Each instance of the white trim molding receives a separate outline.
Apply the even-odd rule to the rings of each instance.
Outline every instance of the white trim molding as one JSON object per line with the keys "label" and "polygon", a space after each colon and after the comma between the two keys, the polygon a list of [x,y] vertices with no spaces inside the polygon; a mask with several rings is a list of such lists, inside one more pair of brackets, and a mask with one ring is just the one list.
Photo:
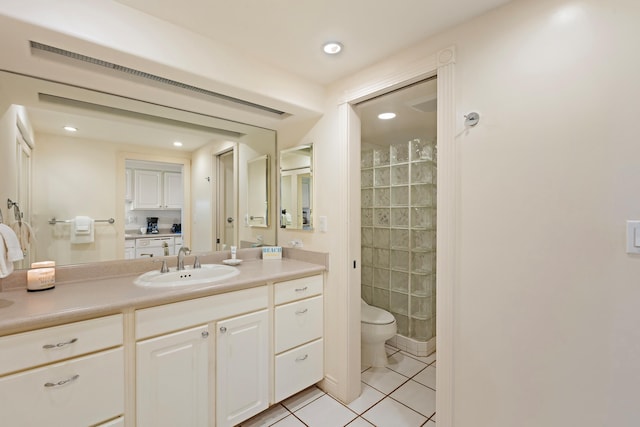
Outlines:
{"label": "white trim molding", "polygon": [[[347,139],[345,154],[359,148],[361,141],[352,131],[355,119],[349,116],[350,108],[344,108],[344,104],[354,104],[436,75],[438,105],[437,110],[438,180],[437,205],[437,252],[436,307],[437,325],[436,334],[438,367],[436,408],[438,425],[442,427],[451,427],[453,423],[453,349],[454,291],[457,285],[459,211],[460,171],[459,152],[455,144],[455,98],[454,87],[456,52],[455,46],[451,46],[416,61],[394,68],[401,71],[380,74],[369,79],[366,83],[355,86],[344,92],[339,104],[339,130],[341,137]],[[349,300],[356,302],[360,292],[360,279],[350,275],[348,284]],[[354,309],[355,304],[349,304],[347,317],[350,324],[360,324],[359,311]],[[356,164],[354,155],[346,177],[351,178],[360,173],[360,163]],[[350,235],[348,244],[350,254],[359,251],[360,240]],[[360,210],[359,198],[352,198],[350,211]],[[359,219],[353,218],[352,227],[361,227]]]}

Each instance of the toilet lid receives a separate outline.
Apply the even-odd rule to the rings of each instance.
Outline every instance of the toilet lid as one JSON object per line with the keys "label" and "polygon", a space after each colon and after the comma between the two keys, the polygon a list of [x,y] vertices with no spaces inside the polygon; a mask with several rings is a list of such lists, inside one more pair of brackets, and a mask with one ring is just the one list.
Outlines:
{"label": "toilet lid", "polygon": [[376,307],[362,304],[361,311],[361,320],[363,323],[374,324],[389,324],[395,322],[395,319],[392,314],[386,311]]}

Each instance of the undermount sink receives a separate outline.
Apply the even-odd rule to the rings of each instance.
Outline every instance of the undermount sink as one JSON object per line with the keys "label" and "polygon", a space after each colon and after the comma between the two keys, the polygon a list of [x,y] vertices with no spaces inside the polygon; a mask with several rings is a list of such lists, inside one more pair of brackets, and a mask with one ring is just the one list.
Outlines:
{"label": "undermount sink", "polygon": [[175,287],[206,284],[230,278],[240,273],[239,270],[231,266],[216,264],[204,264],[199,268],[188,267],[183,270],[178,271],[172,268],[166,273],[162,273],[157,270],[147,272],[138,277],[133,283],[139,286],[152,287]]}

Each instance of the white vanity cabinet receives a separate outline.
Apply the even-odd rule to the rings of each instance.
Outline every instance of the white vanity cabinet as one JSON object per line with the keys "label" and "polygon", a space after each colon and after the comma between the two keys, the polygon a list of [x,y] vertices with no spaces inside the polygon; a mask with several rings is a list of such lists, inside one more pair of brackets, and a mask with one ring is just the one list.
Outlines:
{"label": "white vanity cabinet", "polygon": [[217,427],[236,424],[268,407],[269,340],[268,317],[268,290],[267,285],[135,311],[137,409],[137,427],[176,426],[195,427],[213,425],[213,418],[218,420]]}
{"label": "white vanity cabinet", "polygon": [[123,326],[122,315],[116,315],[96,319],[0,337],[0,395],[2,399],[1,424],[9,426],[34,426],[57,425],[85,427],[111,421],[124,414],[124,383]]}
{"label": "white vanity cabinet", "polygon": [[323,280],[321,275],[281,282],[274,285],[274,346],[275,358],[274,381],[274,401],[278,402],[321,380],[324,376],[323,315]]}
{"label": "white vanity cabinet", "polygon": [[209,393],[208,394],[209,336],[208,325],[197,327],[141,341],[136,344],[137,376],[136,384],[137,394],[137,426],[168,427],[181,426],[204,427],[208,426]]}
{"label": "white vanity cabinet", "polygon": [[269,378],[269,359],[268,350],[269,346],[268,311],[265,310],[228,319],[218,322],[216,326],[216,411],[217,427],[233,426],[268,408],[269,404],[268,382]]}

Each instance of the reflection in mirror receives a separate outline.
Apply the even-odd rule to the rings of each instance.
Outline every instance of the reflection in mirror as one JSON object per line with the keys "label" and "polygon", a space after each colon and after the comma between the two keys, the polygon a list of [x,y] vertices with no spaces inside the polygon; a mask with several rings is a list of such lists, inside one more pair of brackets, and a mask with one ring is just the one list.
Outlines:
{"label": "reflection in mirror", "polygon": [[280,228],[308,230],[313,230],[312,214],[313,196],[313,184],[312,171],[313,167],[312,144],[311,144],[280,151],[280,173],[281,195],[280,218]]}
{"label": "reflection in mirror", "polygon": [[[276,151],[274,131],[184,110],[3,71],[0,75],[0,200],[17,200],[23,213],[24,223],[30,224],[35,237],[24,247],[28,261],[19,267],[26,268],[31,261],[54,260],[60,265],[113,260],[134,257],[136,240],[151,237],[141,233],[156,230],[155,219],[159,233],[180,235],[182,243],[196,252],[214,252],[218,238],[217,197],[215,154],[222,147],[237,147],[234,212],[237,218],[247,218],[248,192],[247,160],[268,154],[272,170]],[[276,244],[276,227],[259,228],[259,235],[250,226],[234,228],[234,240]],[[84,229],[68,221],[81,219],[93,220],[92,237],[78,236]],[[11,213],[4,203],[0,207],[5,223],[10,223]],[[73,125],[78,131],[71,133],[62,129],[66,125]],[[182,142],[182,147],[172,146],[177,141]],[[62,222],[49,223],[53,217]],[[275,210],[264,216],[273,217]],[[126,160],[148,163],[130,163]],[[159,254],[166,253],[163,246]]]}
{"label": "reflection in mirror", "polygon": [[269,223],[268,219],[269,207],[269,155],[264,155],[247,162],[248,190],[248,222],[250,227],[267,227]]}

